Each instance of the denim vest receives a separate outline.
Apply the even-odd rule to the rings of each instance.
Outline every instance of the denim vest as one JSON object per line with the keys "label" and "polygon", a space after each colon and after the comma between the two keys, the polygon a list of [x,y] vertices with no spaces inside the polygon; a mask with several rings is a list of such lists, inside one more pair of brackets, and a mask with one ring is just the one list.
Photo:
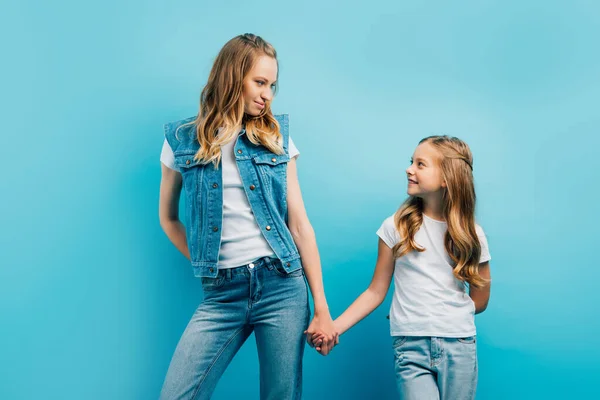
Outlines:
{"label": "denim vest", "polygon": [[[194,156],[199,149],[196,133],[195,117],[164,124],[165,136],[174,154],[175,164],[182,174],[185,197],[187,243],[190,253],[192,266],[196,277],[216,277],[218,273],[217,267],[220,249],[223,212],[222,169],[220,163],[217,169],[212,162],[204,165],[194,160]],[[235,157],[246,195],[260,230],[285,270],[289,273],[302,268],[300,256],[287,225],[287,165],[290,160],[288,148],[289,138],[287,114],[275,116],[280,126],[285,154],[279,155],[271,152],[263,146],[256,146],[249,141],[243,129],[234,147]]]}

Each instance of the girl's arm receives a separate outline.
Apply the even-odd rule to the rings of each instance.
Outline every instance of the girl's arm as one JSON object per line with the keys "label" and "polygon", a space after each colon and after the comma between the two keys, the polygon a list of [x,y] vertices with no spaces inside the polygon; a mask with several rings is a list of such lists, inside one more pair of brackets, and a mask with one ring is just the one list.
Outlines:
{"label": "girl's arm", "polygon": [[161,163],[161,170],[162,174],[160,186],[159,205],[159,219],[161,227],[169,239],[184,256],[190,259],[190,253],[187,244],[185,228],[179,219],[179,202],[182,186],[182,177],[180,173],[167,167]]}
{"label": "girl's arm", "polygon": [[481,288],[469,287],[469,294],[475,305],[475,313],[478,314],[484,311],[487,307],[489,300],[490,296],[491,282],[491,276],[490,271],[489,262],[486,262],[479,264],[479,273],[481,277],[489,281],[487,285]]}
{"label": "girl's arm", "polygon": [[378,256],[372,280],[367,289],[337,318],[334,322],[340,335],[345,332],[372,312],[383,302],[389,289],[394,270],[395,260],[392,250],[387,246],[383,240],[379,239],[378,248]]}
{"label": "girl's arm", "polygon": [[324,291],[321,264],[314,231],[305,210],[298,179],[296,162],[295,158],[288,163],[287,178],[288,224],[291,234],[300,254],[305,274],[313,297],[315,310],[313,319],[306,331],[308,343],[312,346],[312,334],[318,331],[323,334],[323,347],[329,351],[335,344],[338,335],[335,329],[329,310]]}

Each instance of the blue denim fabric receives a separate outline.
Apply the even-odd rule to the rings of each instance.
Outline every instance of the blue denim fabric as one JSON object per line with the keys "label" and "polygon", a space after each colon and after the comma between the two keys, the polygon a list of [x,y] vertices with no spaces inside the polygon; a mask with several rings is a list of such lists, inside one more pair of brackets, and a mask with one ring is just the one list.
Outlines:
{"label": "blue denim fabric", "polygon": [[[215,168],[213,164],[202,164],[195,161],[194,156],[199,149],[193,117],[164,125],[165,136],[174,154],[176,167],[181,171],[185,196],[186,232],[191,261],[195,276],[216,278],[218,271],[217,267],[221,240],[223,198],[222,183],[222,168]],[[285,154],[279,155],[272,153],[262,146],[251,143],[243,130],[236,143],[234,151],[236,161],[248,200],[262,233],[287,272],[294,272],[302,267],[299,253],[287,225],[287,165],[290,160],[288,148],[289,141],[288,122],[288,114],[275,116],[280,126]]]}
{"label": "blue denim fabric", "polygon": [[264,400],[277,400],[300,399],[302,388],[302,362],[305,340],[303,332],[308,326],[310,316],[307,287],[302,269],[287,274],[279,260],[263,258],[254,263],[231,269],[221,269],[215,278],[203,277],[202,281],[205,297],[192,317],[178,344],[170,364],[161,393],[161,400],[190,400],[209,399],[223,373],[237,352],[253,331],[255,334],[260,366],[260,398]]}
{"label": "blue denim fabric", "polygon": [[405,400],[475,400],[475,395],[477,383],[477,360],[476,337],[457,338],[394,336],[393,341],[393,347],[395,358],[395,370],[397,386],[400,399]]}

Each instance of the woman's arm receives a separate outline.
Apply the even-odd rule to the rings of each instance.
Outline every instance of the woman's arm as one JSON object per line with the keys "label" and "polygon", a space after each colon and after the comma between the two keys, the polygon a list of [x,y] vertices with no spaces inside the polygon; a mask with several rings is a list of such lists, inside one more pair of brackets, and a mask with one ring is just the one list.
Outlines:
{"label": "woman's arm", "polygon": [[337,340],[337,333],[330,315],[324,291],[321,264],[314,231],[306,212],[302,197],[298,179],[296,162],[295,158],[288,163],[287,180],[288,226],[300,254],[305,273],[314,302],[315,312],[313,319],[306,332],[308,342],[312,347],[312,334],[318,331],[322,333],[324,342],[323,347],[329,351],[333,348]]}
{"label": "woman's arm", "polygon": [[179,202],[182,186],[182,177],[180,173],[167,167],[161,163],[161,170],[162,174],[160,186],[159,207],[159,219],[161,227],[169,239],[184,256],[190,259],[190,254],[187,244],[185,228],[179,218]]}

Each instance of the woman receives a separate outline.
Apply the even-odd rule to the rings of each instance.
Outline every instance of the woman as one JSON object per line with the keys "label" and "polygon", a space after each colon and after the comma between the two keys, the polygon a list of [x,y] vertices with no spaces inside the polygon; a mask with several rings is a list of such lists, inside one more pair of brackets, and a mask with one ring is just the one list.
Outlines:
{"label": "woman", "polygon": [[[204,299],[192,317],[176,348],[161,393],[162,399],[209,399],[220,377],[249,335],[255,333],[259,359],[261,399],[301,399],[303,333],[310,337],[317,331],[324,333],[324,346],[330,349],[336,344],[337,337],[324,294],[320,261],[314,233],[305,211],[297,176],[296,159],[299,153],[288,134],[288,115],[273,116],[270,105],[277,85],[278,67],[275,48],[258,36],[246,34],[231,39],[218,54],[201,95],[198,116],[165,125],[165,141],[161,157],[162,165],[159,212],[161,225],[170,240],[191,261],[195,275],[202,280]],[[183,187],[185,193],[187,222],[184,226],[179,219],[179,197]],[[305,277],[309,284],[315,305],[315,315],[307,330],[310,315]]]}

